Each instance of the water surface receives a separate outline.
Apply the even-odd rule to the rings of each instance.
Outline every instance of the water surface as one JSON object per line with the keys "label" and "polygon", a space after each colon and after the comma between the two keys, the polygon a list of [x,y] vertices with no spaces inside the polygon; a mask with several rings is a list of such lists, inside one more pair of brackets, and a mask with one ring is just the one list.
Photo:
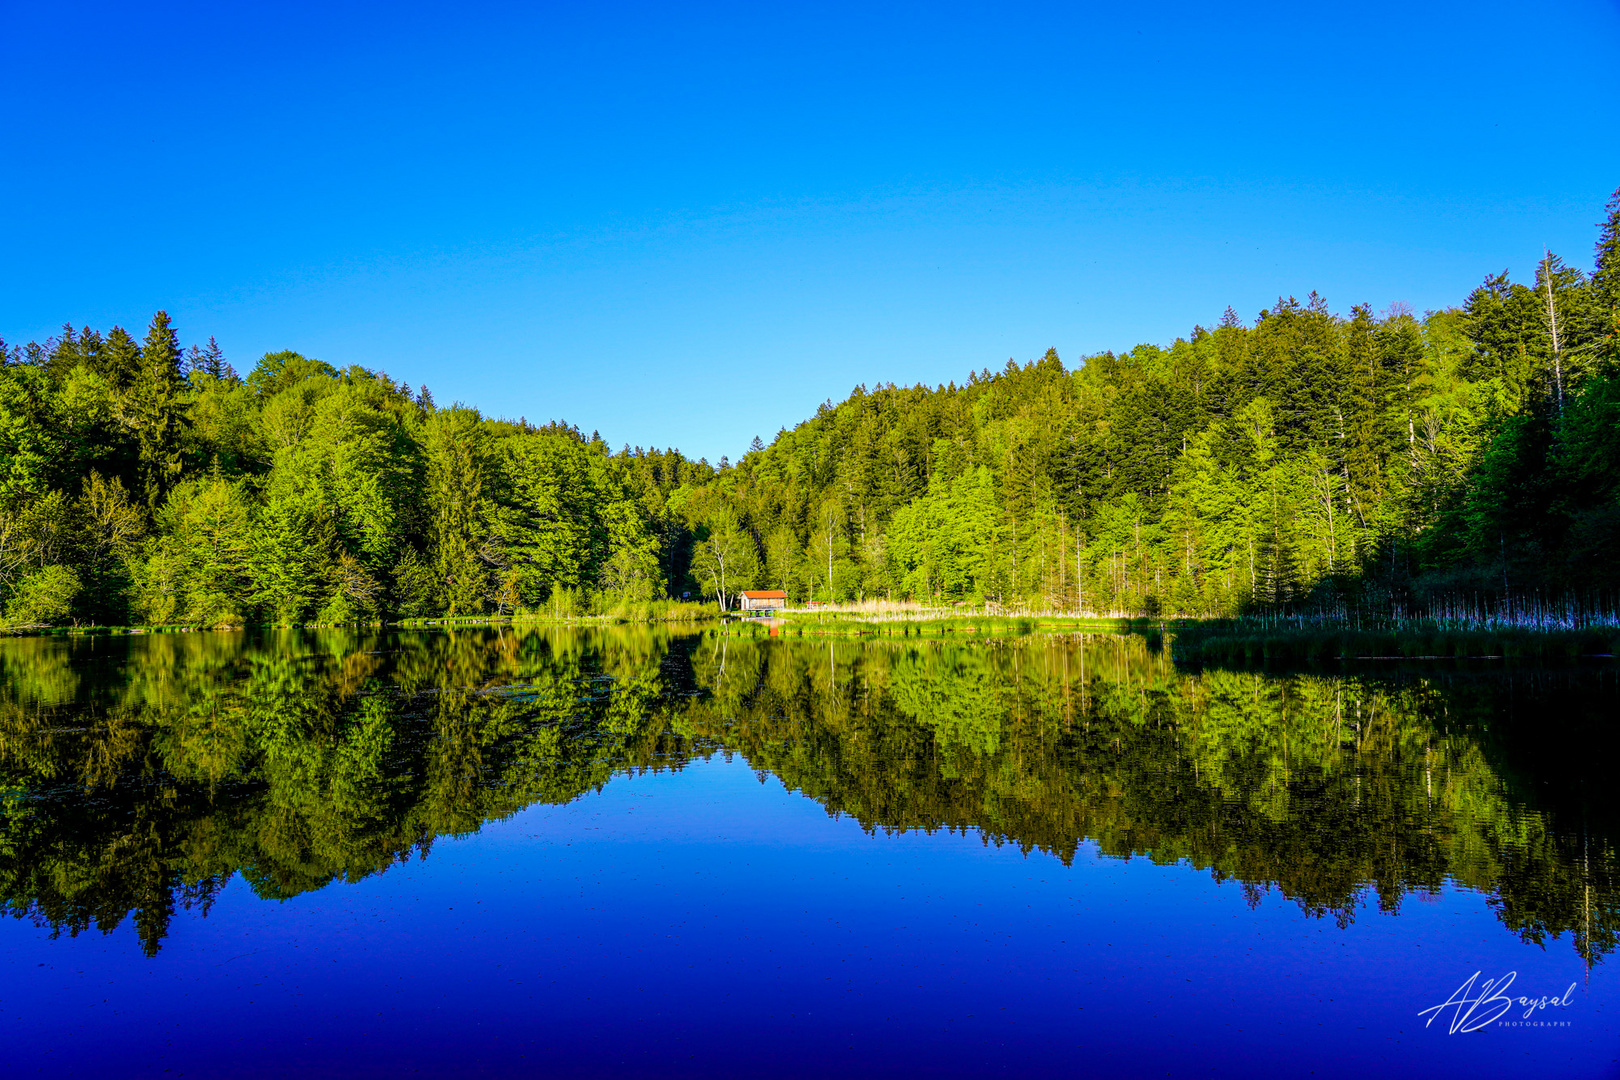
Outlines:
{"label": "water surface", "polygon": [[[1363,1075],[1370,1069],[1437,1076],[1614,1075],[1620,1045],[1612,984],[1615,923],[1614,668],[1542,669],[1460,664],[1273,672],[1180,669],[1135,636],[1077,635],[972,641],[743,640],[642,630],[448,633],[282,632],[0,641],[0,896],[16,918],[0,923],[0,1055],[11,1074],[90,1075],[830,1075]],[[1514,981],[1505,993],[1566,1001],[1464,1032],[1499,1006],[1432,1012],[1473,975]]]}

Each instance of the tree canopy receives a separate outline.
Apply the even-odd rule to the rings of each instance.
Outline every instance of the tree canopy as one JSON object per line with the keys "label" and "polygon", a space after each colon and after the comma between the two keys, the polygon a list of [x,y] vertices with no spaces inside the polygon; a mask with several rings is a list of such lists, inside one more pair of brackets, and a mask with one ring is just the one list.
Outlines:
{"label": "tree canopy", "polygon": [[1204,615],[1313,603],[1421,604],[1441,596],[1615,590],[1620,573],[1620,191],[1607,205],[1591,273],[1544,252],[1532,284],[1492,273],[1456,307],[1417,315],[1402,305],[1335,313],[1320,295],[1282,298],[1247,321],[1234,311],[1174,342],[1063,362],[1055,352],[942,386],[858,386],[847,399],[713,467],[672,449],[612,448],[573,425],[493,418],[359,367],[342,368],[289,351],[269,353],[241,378],[213,339],[187,350],[163,311],[140,340],[122,328],[76,330],[0,353],[0,602],[7,624],[337,622],[625,603],[698,592],[724,601],[745,587],[783,588],[794,601],[884,598],[1130,613]]}

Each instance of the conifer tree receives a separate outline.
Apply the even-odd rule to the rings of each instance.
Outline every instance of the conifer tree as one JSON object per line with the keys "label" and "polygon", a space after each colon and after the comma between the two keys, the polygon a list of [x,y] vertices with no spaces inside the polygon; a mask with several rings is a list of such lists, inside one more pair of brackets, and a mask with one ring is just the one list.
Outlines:
{"label": "conifer tree", "polygon": [[121,326],[114,326],[109,332],[99,353],[98,371],[108,382],[114,390],[123,391],[135,381],[140,371],[141,363],[140,347]]}
{"label": "conifer tree", "polygon": [[182,436],[186,421],[182,396],[185,387],[181,348],[166,312],[160,310],[154,317],[140,355],[140,363],[127,395],[128,417],[137,439],[141,489],[149,509],[155,508],[180,476],[183,467]]}
{"label": "conifer tree", "polygon": [[1601,226],[1596,248],[1595,268],[1591,278],[1592,293],[1599,320],[1599,332],[1604,335],[1611,350],[1617,348],[1616,342],[1620,337],[1620,189],[1617,189],[1606,205],[1606,217]]}
{"label": "conifer tree", "polygon": [[1345,328],[1346,383],[1343,398],[1344,477],[1348,485],[1351,503],[1359,520],[1365,526],[1369,510],[1380,498],[1382,483],[1379,466],[1384,443],[1384,407],[1381,383],[1382,369],[1379,352],[1376,321],[1368,304],[1352,308],[1352,318]]}
{"label": "conifer tree", "polygon": [[223,352],[214,337],[210,336],[205,347],[192,346],[188,355],[188,375],[202,374],[212,378],[233,381],[237,378],[236,372],[225,359]]}
{"label": "conifer tree", "polygon": [[72,325],[64,323],[62,336],[57,339],[46,360],[46,368],[53,376],[61,377],[69,371],[82,365],[85,360],[80,340]]}

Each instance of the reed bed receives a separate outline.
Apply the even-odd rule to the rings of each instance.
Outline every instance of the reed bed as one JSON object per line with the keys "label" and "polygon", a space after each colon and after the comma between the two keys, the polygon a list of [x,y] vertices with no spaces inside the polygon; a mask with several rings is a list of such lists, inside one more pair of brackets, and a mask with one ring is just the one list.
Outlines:
{"label": "reed bed", "polygon": [[1426,613],[1414,615],[1397,612],[1375,615],[1351,611],[1285,615],[1273,614],[1176,624],[1172,639],[1172,653],[1177,660],[1196,663],[1240,663],[1337,659],[1420,658],[1521,658],[1547,661],[1620,656],[1620,611],[1610,604],[1572,599],[1548,600],[1532,597],[1502,603],[1456,602],[1432,605]]}

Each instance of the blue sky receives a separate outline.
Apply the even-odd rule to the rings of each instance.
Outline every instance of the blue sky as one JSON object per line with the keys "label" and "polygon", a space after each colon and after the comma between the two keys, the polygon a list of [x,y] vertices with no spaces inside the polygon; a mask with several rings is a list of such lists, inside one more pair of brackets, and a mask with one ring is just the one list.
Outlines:
{"label": "blue sky", "polygon": [[696,456],[733,455],[862,383],[944,381],[1056,347],[1065,359],[1181,336],[1231,305],[1247,318],[1282,295],[1320,291],[1334,308],[1405,301],[1418,310],[1455,304],[1491,270],[1529,276],[1543,244],[1586,266],[1604,201],[1620,182],[1620,4],[1525,4],[1125,5],[338,5],[0,5],[7,45],[0,188],[0,336],[13,343],[49,335],[62,323],[138,327],[166,307],[188,342],[214,336],[242,371],[265,351],[290,347],[336,364],[374,367],[497,415],[568,419],[616,444],[675,445]]}

